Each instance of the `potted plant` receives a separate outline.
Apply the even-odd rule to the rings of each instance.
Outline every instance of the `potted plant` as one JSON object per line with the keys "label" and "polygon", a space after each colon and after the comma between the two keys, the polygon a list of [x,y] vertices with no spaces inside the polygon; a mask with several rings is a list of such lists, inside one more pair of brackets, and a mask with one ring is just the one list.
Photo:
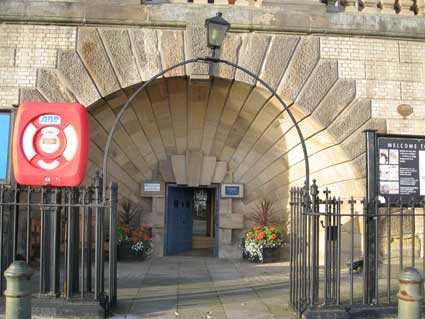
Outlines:
{"label": "potted plant", "polygon": [[118,247],[117,254],[118,260],[144,260],[151,254],[152,250],[151,228],[145,226],[141,226],[138,228],[134,228],[128,225],[123,225],[118,227],[117,231],[118,235]]}
{"label": "potted plant", "polygon": [[260,262],[262,263],[267,262],[272,262],[280,260],[280,248],[283,243],[281,230],[280,230],[275,227],[270,227],[266,226],[262,227],[253,226],[252,229],[246,232],[241,244],[243,256],[251,261]]}
{"label": "potted plant", "polygon": [[245,258],[251,261],[262,262],[270,262],[280,260],[280,249],[283,244],[283,237],[282,230],[274,226],[279,223],[279,219],[277,216],[278,211],[274,207],[272,200],[263,199],[255,208],[250,220],[255,224],[251,230],[247,231],[241,241],[241,245],[243,258]]}
{"label": "potted plant", "polygon": [[133,221],[140,212],[140,207],[134,204],[131,200],[126,199],[122,201],[120,215],[119,214],[120,221],[117,230],[118,241],[117,254],[118,260],[142,260],[151,254],[152,248],[152,242],[151,238],[152,232],[151,228],[144,226],[134,226]]}

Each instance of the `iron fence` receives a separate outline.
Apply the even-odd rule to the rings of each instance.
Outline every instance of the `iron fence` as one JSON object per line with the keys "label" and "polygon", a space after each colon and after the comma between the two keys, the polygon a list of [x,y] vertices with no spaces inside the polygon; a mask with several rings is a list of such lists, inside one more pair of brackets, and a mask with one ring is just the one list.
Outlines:
{"label": "iron fence", "polygon": [[3,296],[5,286],[3,273],[14,260],[24,260],[36,270],[33,279],[33,292],[36,297],[62,298],[68,300],[93,300],[100,303],[106,311],[116,302],[117,280],[116,245],[117,185],[111,182],[104,197],[102,193],[102,178],[96,175],[93,185],[88,187],[63,188],[0,185],[0,260],[0,295]]}
{"label": "iron fence", "polygon": [[[418,268],[425,274],[425,200],[419,203],[412,200],[403,203],[402,199],[392,203],[389,198],[381,197],[370,200],[352,198],[344,200],[335,196],[326,188],[320,195],[320,191],[314,180],[309,194],[303,187],[293,187],[290,192],[290,303],[299,314],[308,309],[330,309],[340,308],[348,311],[357,307],[393,306],[397,303],[398,281],[399,274],[404,267],[411,266]],[[373,225],[373,233],[366,233]],[[370,257],[372,251],[377,253]]]}

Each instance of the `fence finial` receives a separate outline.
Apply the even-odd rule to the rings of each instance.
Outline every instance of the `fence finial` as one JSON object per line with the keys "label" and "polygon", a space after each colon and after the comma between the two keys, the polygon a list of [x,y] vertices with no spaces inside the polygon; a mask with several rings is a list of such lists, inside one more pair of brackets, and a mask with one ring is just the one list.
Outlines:
{"label": "fence finial", "polygon": [[316,181],[314,178],[313,181],[311,188],[311,192],[312,196],[317,196],[318,194],[318,187],[316,183]]}

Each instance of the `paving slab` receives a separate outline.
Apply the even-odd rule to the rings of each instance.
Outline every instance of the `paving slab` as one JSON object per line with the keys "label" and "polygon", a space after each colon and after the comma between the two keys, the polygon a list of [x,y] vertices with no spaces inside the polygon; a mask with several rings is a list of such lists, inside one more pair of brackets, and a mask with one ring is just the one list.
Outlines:
{"label": "paving slab", "polygon": [[152,258],[141,262],[118,263],[118,305],[113,310],[113,318],[120,319],[146,318],[165,319],[257,319],[297,318],[289,309],[289,263],[256,264],[238,260],[229,260],[210,257],[177,256],[171,257]]}

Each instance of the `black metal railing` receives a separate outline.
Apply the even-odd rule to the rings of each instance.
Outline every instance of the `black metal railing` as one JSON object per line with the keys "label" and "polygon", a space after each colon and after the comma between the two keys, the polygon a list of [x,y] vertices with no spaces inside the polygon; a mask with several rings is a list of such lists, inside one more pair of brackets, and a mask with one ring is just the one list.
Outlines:
{"label": "black metal railing", "polygon": [[[33,291],[37,297],[47,296],[66,299],[70,301],[77,299],[96,300],[107,309],[116,302],[116,279],[117,275],[116,248],[117,184],[111,183],[107,189],[106,196],[102,195],[102,178],[97,175],[92,186],[86,187],[38,187],[15,185],[0,185],[0,259],[0,295],[3,295],[5,287],[3,273],[14,260],[24,260],[34,268]],[[106,277],[104,267],[108,267]],[[108,252],[108,258],[104,255]]]}
{"label": "black metal railing", "polygon": [[[399,274],[404,267],[411,266],[418,268],[425,274],[425,200],[419,203],[412,200],[406,203],[401,200],[392,203],[385,196],[367,201],[365,198],[344,200],[335,196],[327,189],[320,193],[314,180],[309,194],[303,187],[293,187],[290,192],[290,303],[299,314],[308,309],[328,309],[338,307],[346,310],[353,307],[388,306],[396,304],[397,298]],[[377,252],[375,256],[367,258],[368,250]],[[374,228],[373,236],[364,232],[370,229],[371,224]]]}

